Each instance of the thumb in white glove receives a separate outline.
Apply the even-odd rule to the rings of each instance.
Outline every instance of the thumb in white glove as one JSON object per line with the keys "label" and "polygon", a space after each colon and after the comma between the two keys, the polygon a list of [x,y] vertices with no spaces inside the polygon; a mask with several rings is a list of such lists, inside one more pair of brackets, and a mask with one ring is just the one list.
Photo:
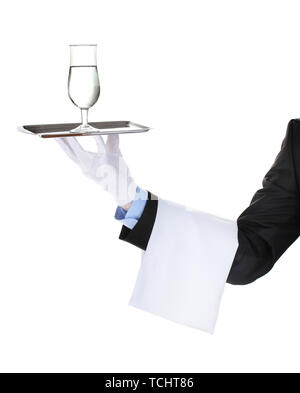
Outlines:
{"label": "thumb in white glove", "polygon": [[97,152],[86,151],[80,144],[75,137],[55,138],[59,144],[69,157],[82,169],[83,173],[98,183],[102,188],[110,193],[115,199],[119,206],[123,206],[131,202],[134,198],[137,186],[133,179],[120,151],[119,144],[119,134],[108,135],[106,143],[100,135],[94,136],[97,144]]}

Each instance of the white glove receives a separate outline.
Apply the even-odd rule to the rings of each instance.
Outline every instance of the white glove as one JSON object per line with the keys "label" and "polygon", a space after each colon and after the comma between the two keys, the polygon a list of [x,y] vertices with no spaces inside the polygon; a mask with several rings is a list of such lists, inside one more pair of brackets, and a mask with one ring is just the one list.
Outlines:
{"label": "white glove", "polygon": [[56,138],[57,142],[72,160],[82,169],[83,173],[98,183],[102,188],[110,193],[115,199],[119,206],[124,206],[133,200],[135,195],[137,186],[130,174],[130,172],[122,156],[119,146],[119,134],[108,135],[106,143],[100,135],[93,136],[97,143],[97,153],[84,150],[75,137],[60,138]]}

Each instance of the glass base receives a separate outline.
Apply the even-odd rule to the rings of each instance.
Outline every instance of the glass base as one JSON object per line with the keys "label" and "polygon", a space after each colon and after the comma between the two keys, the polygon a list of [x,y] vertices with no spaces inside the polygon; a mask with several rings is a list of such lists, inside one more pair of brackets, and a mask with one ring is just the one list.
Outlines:
{"label": "glass base", "polygon": [[69,131],[71,133],[76,133],[95,132],[99,132],[99,129],[95,128],[88,124],[84,125],[81,124],[80,126],[76,127],[76,128]]}

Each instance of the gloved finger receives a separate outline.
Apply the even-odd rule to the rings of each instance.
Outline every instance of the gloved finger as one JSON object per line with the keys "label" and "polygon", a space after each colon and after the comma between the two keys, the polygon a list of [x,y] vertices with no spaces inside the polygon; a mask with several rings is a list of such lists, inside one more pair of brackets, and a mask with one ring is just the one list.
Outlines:
{"label": "gloved finger", "polygon": [[101,135],[94,135],[94,138],[97,144],[98,152],[101,153],[105,153],[106,149],[104,141]]}
{"label": "gloved finger", "polygon": [[75,154],[77,157],[81,155],[83,153],[85,153],[85,151],[81,145],[80,144],[75,137],[67,137],[69,138],[65,138],[65,142]]}
{"label": "gloved finger", "polygon": [[120,153],[119,146],[119,134],[110,134],[112,135],[108,135],[106,143],[107,150],[111,153]]}
{"label": "gloved finger", "polygon": [[67,142],[67,139],[69,138],[55,138],[56,141],[67,155],[68,155],[70,159],[77,163],[77,159],[76,155],[72,149]]}

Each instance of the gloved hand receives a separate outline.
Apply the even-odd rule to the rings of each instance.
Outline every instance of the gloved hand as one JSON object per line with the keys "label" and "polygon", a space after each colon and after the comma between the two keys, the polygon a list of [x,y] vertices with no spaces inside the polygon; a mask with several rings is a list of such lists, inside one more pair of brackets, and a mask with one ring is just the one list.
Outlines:
{"label": "gloved hand", "polygon": [[94,136],[97,144],[97,153],[84,150],[75,137],[60,138],[56,138],[58,143],[67,154],[82,170],[84,174],[98,183],[102,188],[110,193],[115,199],[119,206],[124,206],[131,202],[134,198],[137,186],[133,179],[120,151],[119,144],[119,134],[108,135],[106,143],[100,135]]}

